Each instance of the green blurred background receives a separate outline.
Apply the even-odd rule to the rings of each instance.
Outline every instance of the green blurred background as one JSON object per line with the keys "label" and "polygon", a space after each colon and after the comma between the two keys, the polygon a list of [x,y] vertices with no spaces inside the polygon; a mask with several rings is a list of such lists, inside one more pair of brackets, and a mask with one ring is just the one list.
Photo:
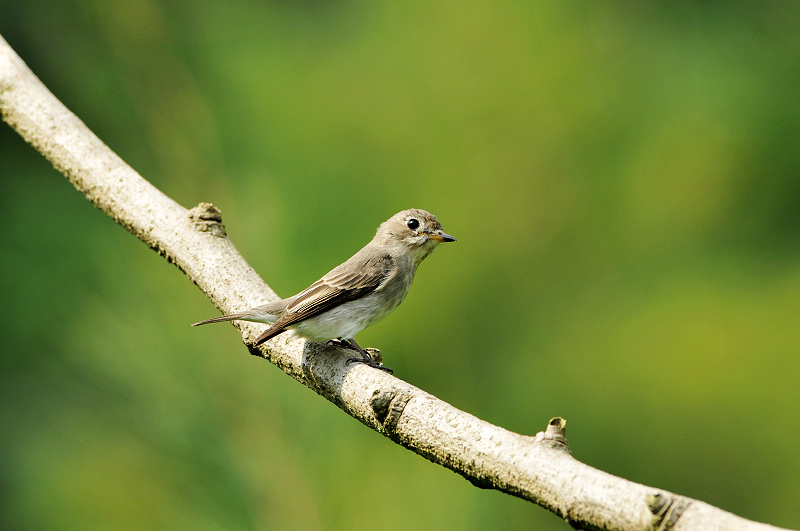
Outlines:
{"label": "green blurred background", "polygon": [[[444,246],[423,264],[409,298],[390,318],[359,335],[361,345],[379,346],[396,375],[471,413],[514,431],[534,435],[555,415],[565,416],[574,455],[588,464],[632,480],[698,498],[745,517],[787,527],[800,528],[800,360],[800,2],[688,2],[621,4],[578,2],[341,2],[0,0],[0,32],[51,90],[144,177],[187,208],[207,200],[220,207],[231,239],[279,295],[295,293],[368,242],[378,224],[400,209],[416,207],[432,210],[459,243]],[[218,312],[182,274],[97,210],[6,125],[0,127],[0,199],[7,223],[2,236],[2,356],[0,360],[0,515],[2,529],[570,529],[566,523],[535,505],[492,491],[485,491],[386,440],[247,351],[229,325],[192,329],[189,324]]]}

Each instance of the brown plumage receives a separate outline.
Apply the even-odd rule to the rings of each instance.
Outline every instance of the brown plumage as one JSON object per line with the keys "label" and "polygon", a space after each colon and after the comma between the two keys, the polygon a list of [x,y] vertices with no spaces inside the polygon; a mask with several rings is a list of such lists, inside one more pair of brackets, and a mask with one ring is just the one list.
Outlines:
{"label": "brown plumage", "polygon": [[338,338],[348,343],[361,353],[364,362],[377,366],[355,342],[355,334],[386,316],[398,306],[409,292],[418,264],[432,252],[439,243],[455,241],[453,237],[444,233],[438,220],[431,213],[418,209],[410,209],[398,213],[381,225],[372,241],[350,258],[297,295],[244,311],[198,322],[194,326],[221,321],[240,320],[270,323],[270,327],[256,339],[256,346],[292,328],[299,336],[316,341],[321,341]]}

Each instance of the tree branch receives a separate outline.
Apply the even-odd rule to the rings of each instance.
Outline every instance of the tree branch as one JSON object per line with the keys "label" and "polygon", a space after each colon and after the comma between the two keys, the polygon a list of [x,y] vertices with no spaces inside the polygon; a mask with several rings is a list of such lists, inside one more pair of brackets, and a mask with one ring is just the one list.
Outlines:
{"label": "tree branch", "polygon": [[[244,342],[253,354],[262,356],[372,429],[433,462],[455,471],[480,488],[493,488],[539,504],[558,515],[577,528],[591,529],[760,530],[777,528],[743,519],[708,504],[619,478],[577,461],[569,452],[562,418],[553,419],[545,431],[533,437],[517,434],[474,417],[389,374],[360,364],[347,365],[348,352],[335,347],[307,342],[284,333],[257,350],[250,347],[262,326],[239,322]],[[278,298],[243,259],[225,234],[218,209],[206,203],[187,211],[146,181],[101,141],[49,92],[0,36],[0,109],[3,119],[57,168],[95,205],[184,272],[224,312],[234,312]]]}

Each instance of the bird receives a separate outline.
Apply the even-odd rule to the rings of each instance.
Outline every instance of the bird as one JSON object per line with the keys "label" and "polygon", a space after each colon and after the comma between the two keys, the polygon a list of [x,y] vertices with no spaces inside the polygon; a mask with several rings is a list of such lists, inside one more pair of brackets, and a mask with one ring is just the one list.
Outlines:
{"label": "bird", "polygon": [[454,237],[445,233],[436,217],[423,209],[408,209],[397,213],[379,226],[373,239],[350,258],[296,295],[243,311],[199,321],[191,326],[236,320],[271,324],[255,341],[255,347],[288,330],[293,330],[296,335],[315,342],[333,341],[359,352],[361,358],[350,358],[347,362],[362,362],[372,367],[392,372],[359,346],[354,338],[357,333],[381,320],[397,308],[409,292],[418,266],[440,243],[457,241]]}

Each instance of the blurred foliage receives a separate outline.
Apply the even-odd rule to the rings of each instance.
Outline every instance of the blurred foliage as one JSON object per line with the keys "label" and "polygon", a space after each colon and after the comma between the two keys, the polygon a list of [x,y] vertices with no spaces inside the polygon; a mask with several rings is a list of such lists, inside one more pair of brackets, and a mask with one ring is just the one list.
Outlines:
{"label": "blurred foliage", "polygon": [[[458,240],[425,261],[409,298],[390,318],[359,335],[360,344],[380,346],[398,376],[488,421],[532,435],[554,415],[565,416],[575,457],[613,474],[701,499],[751,519],[798,528],[800,338],[800,4],[793,2],[691,2],[620,4],[573,2],[341,2],[0,0],[0,32],[53,92],[141,174],[186,207],[209,200],[220,206],[231,238],[280,295],[293,294],[357,250],[389,215],[408,206],[429,209]],[[3,258],[0,381],[0,526],[4,529],[568,529],[568,525],[539,507],[495,492],[483,491],[369,431],[243,348],[231,327],[188,328],[216,311],[182,275],[95,209],[5,125],[0,128],[0,199],[8,224],[0,241]]]}

